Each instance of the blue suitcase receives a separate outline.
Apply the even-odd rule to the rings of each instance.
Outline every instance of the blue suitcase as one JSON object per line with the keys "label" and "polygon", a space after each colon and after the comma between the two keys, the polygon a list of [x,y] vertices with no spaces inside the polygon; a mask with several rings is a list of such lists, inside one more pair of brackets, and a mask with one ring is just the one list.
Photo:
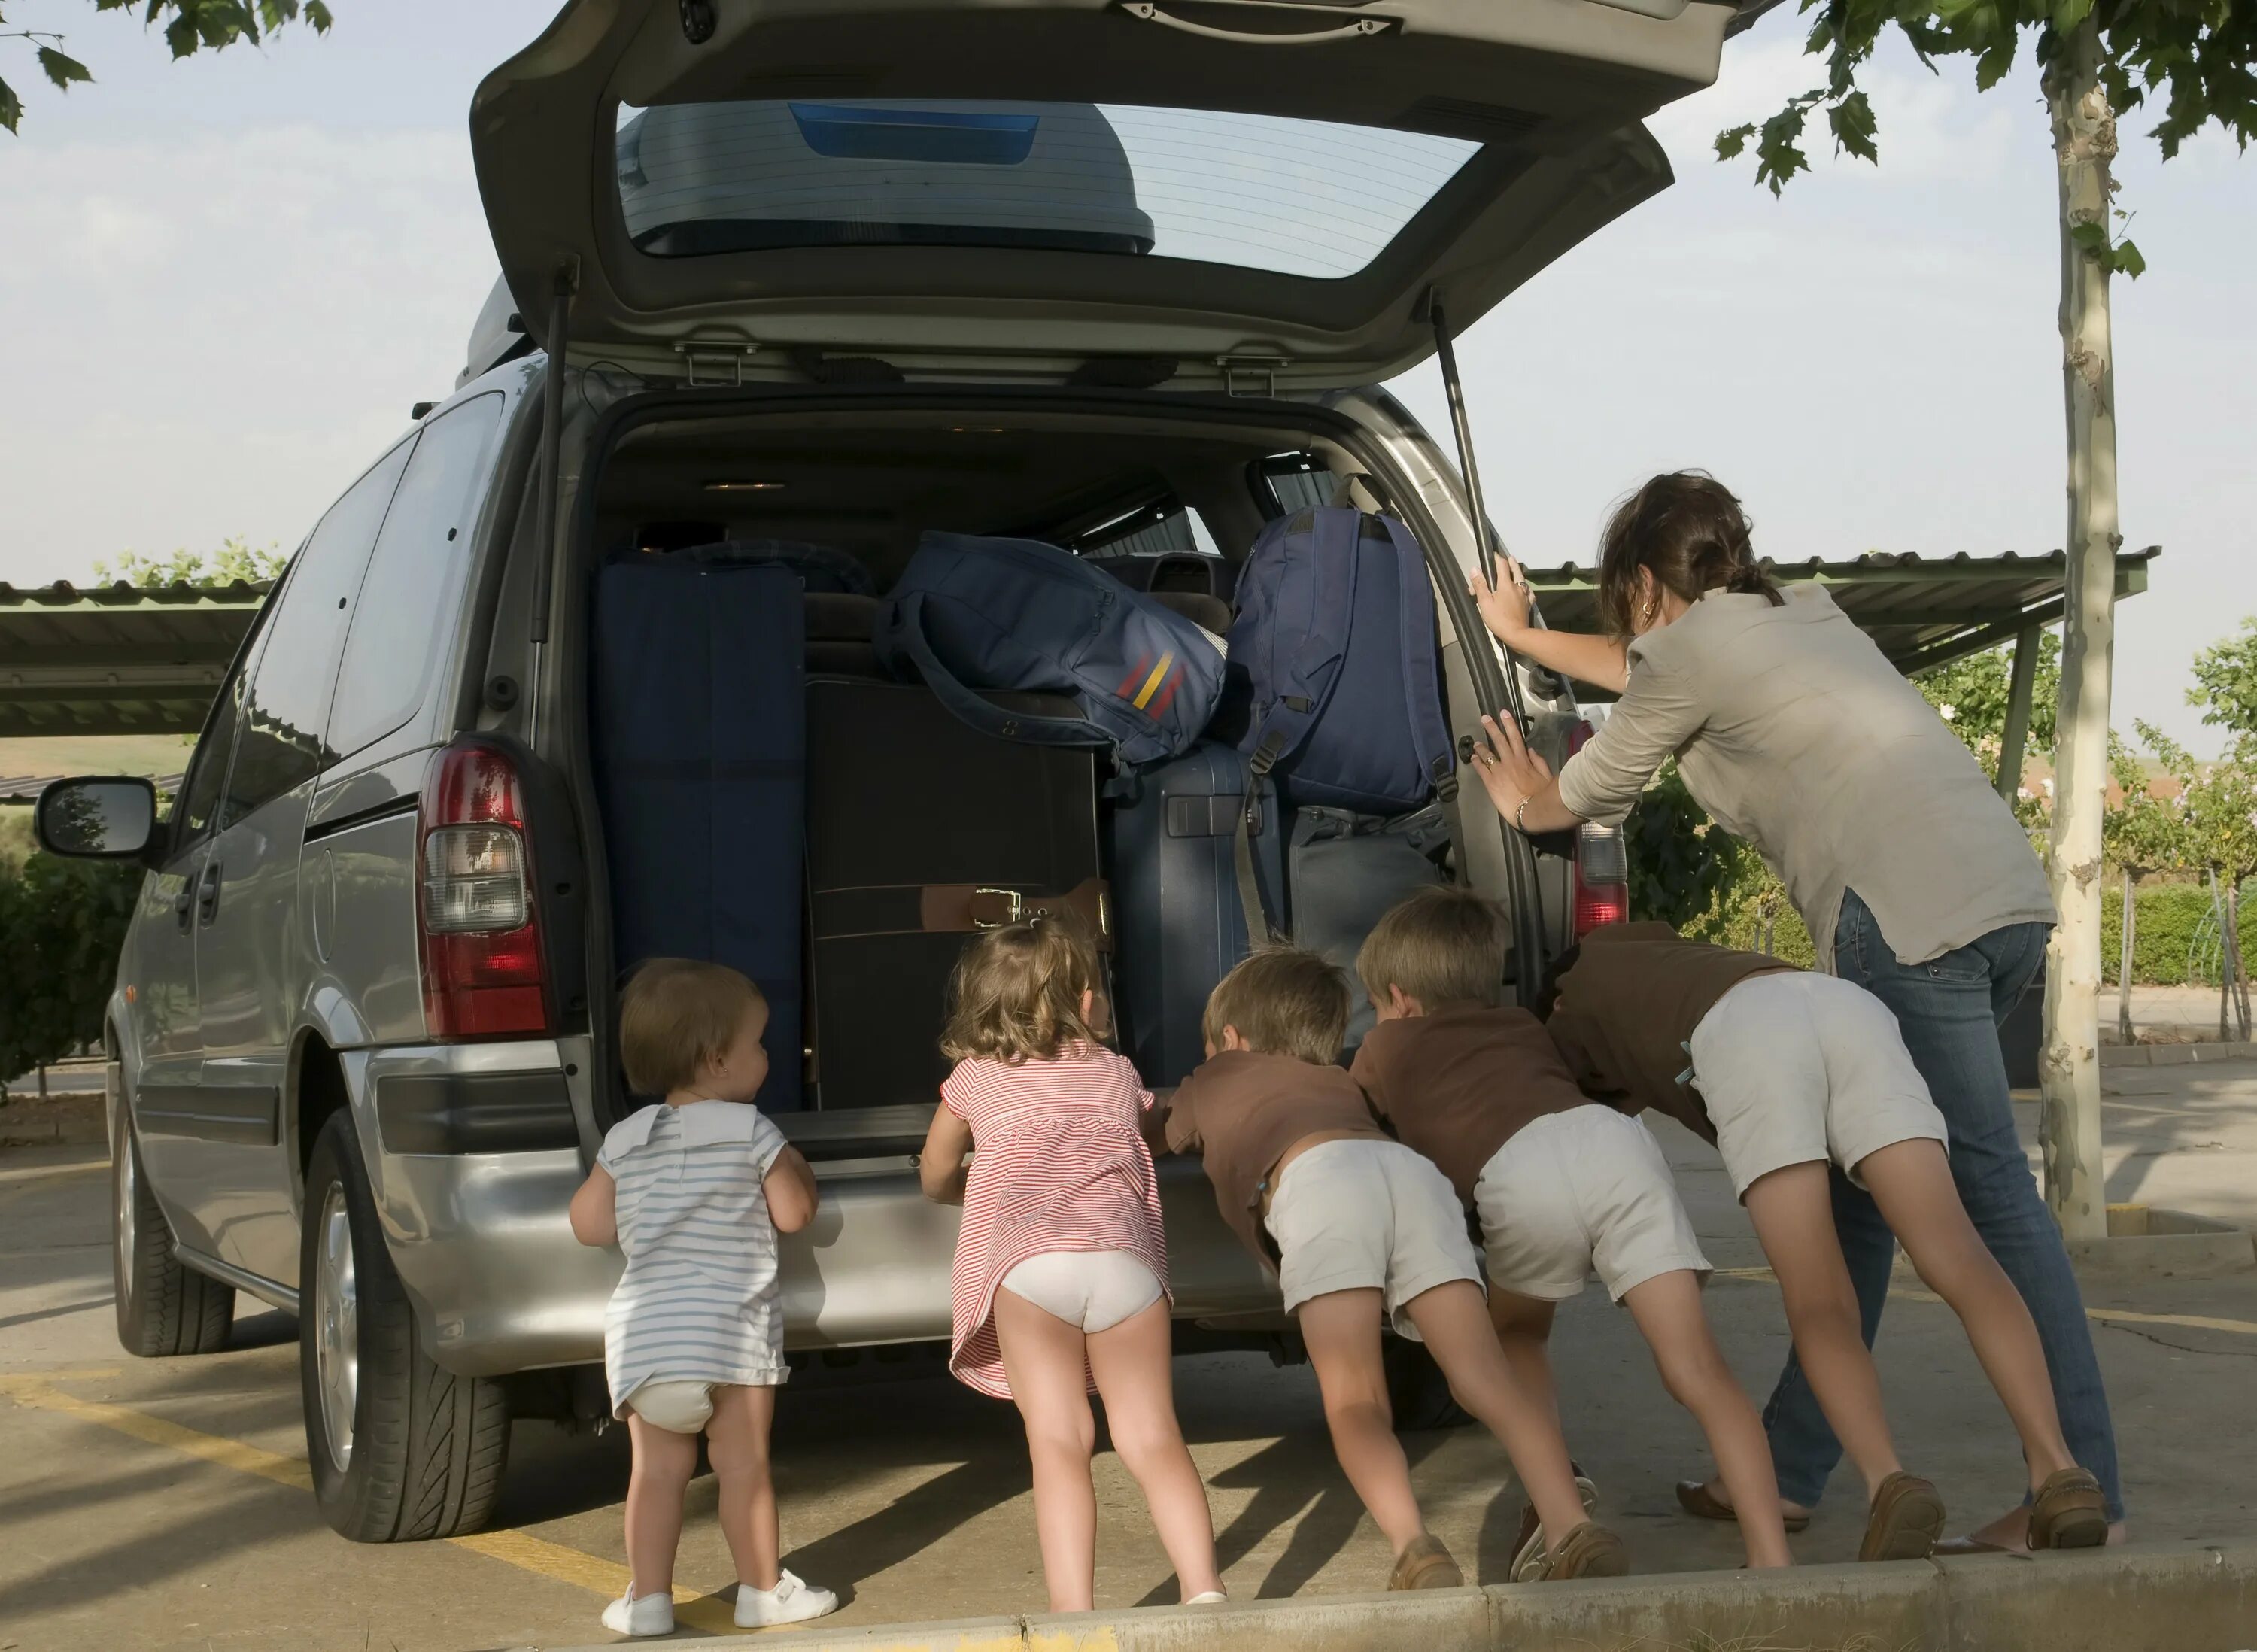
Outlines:
{"label": "blue suitcase", "polygon": [[771,1113],[801,1107],[805,712],[803,603],[800,574],[778,564],[724,565],[653,557],[605,566],[597,575],[591,618],[591,746],[611,879],[614,956],[622,977],[648,957],[682,957],[725,963],[754,979],[768,998],[769,1076],[756,1102]]}
{"label": "blue suitcase", "polygon": [[[1180,757],[1124,776],[1108,786],[1104,831],[1118,936],[1114,973],[1121,1045],[1150,1086],[1174,1085],[1204,1058],[1200,1020],[1214,985],[1249,949],[1235,860],[1234,836],[1249,776],[1245,756],[1230,745],[1202,739]],[[1272,927],[1284,932],[1284,833],[1280,830],[1274,787],[1266,779],[1256,790],[1258,816],[1250,839],[1257,882]]]}

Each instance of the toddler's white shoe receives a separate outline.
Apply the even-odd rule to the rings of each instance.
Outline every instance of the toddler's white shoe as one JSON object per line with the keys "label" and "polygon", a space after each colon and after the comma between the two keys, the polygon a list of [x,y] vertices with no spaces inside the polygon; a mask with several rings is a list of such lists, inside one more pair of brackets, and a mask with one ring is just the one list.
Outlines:
{"label": "toddler's white shoe", "polygon": [[636,1598],[630,1585],[629,1593],[606,1606],[600,1619],[605,1627],[619,1634],[638,1638],[669,1635],[676,1627],[671,1594],[654,1593]]}
{"label": "toddler's white shoe", "polygon": [[1223,1591],[1216,1590],[1201,1592],[1183,1601],[1185,1606],[1199,1606],[1228,1604],[1228,1596]]}
{"label": "toddler's white shoe", "polygon": [[809,1585],[788,1570],[781,1571],[778,1584],[772,1590],[761,1590],[742,1582],[739,1584],[733,1617],[738,1627],[754,1628],[803,1622],[825,1615],[838,1609],[838,1599],[833,1591]]}

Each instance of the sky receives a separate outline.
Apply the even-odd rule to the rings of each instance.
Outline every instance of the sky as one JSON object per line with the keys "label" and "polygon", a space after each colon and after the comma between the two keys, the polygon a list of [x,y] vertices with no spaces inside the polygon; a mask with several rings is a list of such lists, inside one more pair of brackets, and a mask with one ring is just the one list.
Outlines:
{"label": "sky", "polygon": [[[466,110],[478,77],[539,32],[554,0],[335,0],[336,29],[175,63],[128,12],[95,16],[86,0],[14,0],[9,26],[60,29],[98,79],[64,95],[44,84],[18,42],[0,39],[0,68],[26,104],[20,137],[0,136],[0,580],[86,579],[101,558],[213,547],[230,535],[288,548],[407,420],[411,403],[447,393],[494,270],[469,157]],[[1658,469],[1707,468],[1746,500],[1760,552],[1787,560],[1889,550],[1985,555],[2059,547],[2065,517],[2054,169],[2033,67],[1979,97],[1961,66],[1932,76],[1903,52],[1884,52],[1870,74],[1883,164],[1841,159],[1814,133],[1814,169],[1777,201],[1710,150],[1718,128],[1763,116],[1820,78],[1784,8],[1728,46],[1718,83],[1652,120],[1680,181],[1560,261],[1469,330],[1460,351],[1492,517],[1525,561],[1588,562],[1608,505]],[[2147,718],[2205,754],[2219,743],[2183,701],[2188,656],[2257,611],[2257,310],[2246,297],[2257,252],[2257,165],[2213,131],[2162,165],[2138,114],[2126,119],[2119,198],[2150,271],[2114,286],[2122,522],[2129,546],[2161,545],[2150,589],[2119,611],[2115,724]],[[1429,365],[1397,386],[1432,430],[1447,433],[1438,376]]]}

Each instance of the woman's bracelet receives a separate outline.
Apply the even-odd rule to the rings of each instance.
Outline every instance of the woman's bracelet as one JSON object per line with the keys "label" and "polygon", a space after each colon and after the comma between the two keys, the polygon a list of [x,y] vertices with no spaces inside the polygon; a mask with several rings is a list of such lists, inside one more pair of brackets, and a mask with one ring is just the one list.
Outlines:
{"label": "woman's bracelet", "polygon": [[1524,795],[1514,812],[1513,822],[1516,829],[1525,837],[1529,833],[1525,822],[1525,812],[1533,795]]}

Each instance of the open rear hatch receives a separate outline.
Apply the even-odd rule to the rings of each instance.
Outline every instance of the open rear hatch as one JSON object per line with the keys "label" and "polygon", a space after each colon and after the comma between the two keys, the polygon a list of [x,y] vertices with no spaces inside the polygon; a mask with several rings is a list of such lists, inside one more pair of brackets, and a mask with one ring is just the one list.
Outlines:
{"label": "open rear hatch", "polygon": [[1713,80],[1731,7],[1674,0],[572,0],[540,39],[486,77],[471,110],[477,172],[505,277],[534,335],[549,339],[561,313],[573,353],[668,376],[816,379],[854,373],[1275,390],[1376,383],[1431,354],[1430,293],[1461,329],[1569,247],[1670,181],[1667,163],[1639,118]]}

